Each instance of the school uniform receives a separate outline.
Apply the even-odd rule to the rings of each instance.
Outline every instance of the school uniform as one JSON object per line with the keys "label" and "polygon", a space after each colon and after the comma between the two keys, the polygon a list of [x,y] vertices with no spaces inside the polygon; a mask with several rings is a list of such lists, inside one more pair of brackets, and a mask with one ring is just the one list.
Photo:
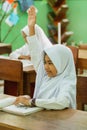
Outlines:
{"label": "school uniform", "polygon": [[[34,94],[35,102],[36,106],[41,107],[48,109],[55,109],[60,110],[66,108],[76,108],[76,75],[75,68],[74,64],[73,57],[71,50],[63,45],[55,45],[43,48],[42,45],[42,44],[38,38],[37,37],[36,32],[34,36],[27,37],[28,45],[29,47],[29,51],[31,55],[31,60],[34,66],[37,73],[35,89]],[[53,77],[48,77],[48,76],[44,68],[44,51],[45,51],[55,66],[57,70],[58,73],[57,76]],[[47,45],[47,42],[46,43]]]}
{"label": "school uniform", "polygon": [[17,49],[11,53],[10,53],[9,57],[12,59],[18,59],[18,57],[22,56],[20,55],[25,55],[26,56],[30,55],[30,54],[27,43],[24,44],[26,45],[24,45],[20,48]]}

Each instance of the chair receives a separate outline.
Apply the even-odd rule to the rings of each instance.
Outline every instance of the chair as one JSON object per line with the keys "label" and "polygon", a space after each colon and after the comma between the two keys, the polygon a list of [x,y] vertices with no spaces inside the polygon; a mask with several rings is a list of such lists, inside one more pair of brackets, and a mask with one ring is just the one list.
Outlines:
{"label": "chair", "polygon": [[0,58],[0,79],[3,80],[4,80],[4,93],[7,94],[16,96],[24,94],[23,93],[23,69],[22,62],[20,61],[15,60],[5,59]]}
{"label": "chair", "polygon": [[12,52],[12,48],[11,44],[0,43],[0,54],[8,54],[8,55]]}
{"label": "chair", "polygon": [[78,54],[78,47],[69,45],[67,47],[71,49],[73,56],[75,65],[76,71],[77,73],[77,66]]}
{"label": "chair", "polygon": [[79,47],[79,49],[87,50],[87,44],[81,44],[77,46]]}
{"label": "chair", "polygon": [[76,67],[77,79],[77,86],[76,87],[77,95],[76,100],[77,98],[77,109],[83,110],[83,105],[84,107],[83,102],[84,91],[83,86],[87,85],[85,84],[86,78],[81,79],[83,78],[81,77],[79,77],[78,74],[78,70],[81,66],[80,67],[80,62],[78,58],[78,54],[79,50],[77,47],[69,45],[70,46],[66,46],[70,48],[73,54],[75,66]]}
{"label": "chair", "polygon": [[[82,74],[78,75],[80,74],[77,74],[77,100],[78,106],[77,104],[77,109],[81,110],[85,110],[84,107],[86,103],[87,105],[87,75]],[[82,70],[84,69],[87,70],[87,59],[79,58],[78,57],[77,68]]]}
{"label": "chair", "polygon": [[[78,46],[79,50],[87,50],[87,44],[81,44],[79,45]],[[81,75],[83,72],[83,70],[81,68],[80,71]]]}
{"label": "chair", "polygon": [[68,45],[70,46],[66,46],[70,48],[73,54],[75,66],[76,66],[77,78],[77,98],[76,96],[77,102],[77,109],[82,110],[84,110],[84,105],[87,104],[87,77],[83,75],[78,75],[78,70],[83,70],[83,69],[87,70],[87,59],[86,58],[84,59],[85,58],[80,58],[78,57],[79,49],[79,48],[74,46]]}

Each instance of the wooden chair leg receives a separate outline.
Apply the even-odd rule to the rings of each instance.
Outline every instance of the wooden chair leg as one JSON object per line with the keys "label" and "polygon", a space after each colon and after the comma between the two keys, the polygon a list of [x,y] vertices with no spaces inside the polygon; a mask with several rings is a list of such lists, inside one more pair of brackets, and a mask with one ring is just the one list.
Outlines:
{"label": "wooden chair leg", "polygon": [[83,110],[84,112],[84,104],[80,103],[77,104],[77,109],[79,110]]}

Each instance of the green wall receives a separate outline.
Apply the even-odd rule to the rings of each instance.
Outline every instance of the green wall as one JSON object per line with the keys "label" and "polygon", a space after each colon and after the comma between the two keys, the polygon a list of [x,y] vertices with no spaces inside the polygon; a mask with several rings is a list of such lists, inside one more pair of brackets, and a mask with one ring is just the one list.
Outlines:
{"label": "green wall", "polygon": [[[87,43],[87,14],[86,15],[87,11],[87,0],[66,0],[69,7],[68,11],[67,12],[67,18],[68,18],[70,22],[67,28],[67,30],[72,31],[75,33],[69,38],[68,43],[68,44],[72,44],[70,43],[75,42],[75,44],[79,44],[80,40],[81,41],[85,43]],[[2,40],[5,44],[6,43],[11,43],[12,45],[13,50],[15,50],[17,48],[21,47],[24,43],[24,41],[21,35],[21,28],[27,24],[27,14],[25,11],[24,13],[20,11],[20,6],[18,9],[18,14],[20,18],[17,24],[17,25],[12,28],[10,28],[10,31],[9,28],[9,27],[3,20],[1,27],[1,32],[2,32],[1,34]],[[47,26],[48,22],[47,15],[48,10],[49,12],[49,7],[46,1],[47,0],[41,0],[43,1],[37,0],[35,2],[34,0],[34,5],[36,6],[38,10],[37,17],[37,23],[42,27],[48,37]],[[8,31],[9,31],[9,34],[7,37],[5,36],[7,35]],[[5,37],[7,38],[4,41],[3,40]],[[7,17],[6,15],[5,19]]]}
{"label": "green wall", "polygon": [[67,0],[67,3],[69,7],[69,9],[67,13],[67,16],[70,22],[68,26],[68,30],[70,30],[74,32],[74,33],[70,38],[68,41],[69,45],[72,41],[75,42],[77,44],[81,43],[79,42],[87,43],[87,0]]}
{"label": "green wall", "polygon": [[[6,20],[7,14],[3,21],[1,27],[1,41],[5,43],[11,43],[12,45],[12,49],[15,50],[17,48],[21,47],[24,43],[24,39],[23,39],[21,34],[21,30],[27,23],[27,13],[25,12],[21,12],[20,10],[20,6],[18,9],[18,15],[20,18],[18,22],[14,27],[9,27],[5,22],[5,18]],[[48,35],[47,28],[47,22],[48,24],[47,17],[47,11],[48,13],[47,2],[44,0],[42,1],[34,1],[34,4],[38,10],[37,17],[37,22],[43,29],[45,31],[46,35]],[[8,33],[9,31],[9,35]],[[7,34],[7,38],[6,36]]]}

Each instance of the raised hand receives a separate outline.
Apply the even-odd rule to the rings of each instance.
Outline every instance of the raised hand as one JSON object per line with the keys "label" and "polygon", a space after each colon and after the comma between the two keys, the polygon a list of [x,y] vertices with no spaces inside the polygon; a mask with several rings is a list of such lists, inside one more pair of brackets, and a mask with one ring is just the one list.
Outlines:
{"label": "raised hand", "polygon": [[36,21],[36,14],[35,7],[33,6],[31,6],[28,11],[28,24],[29,28],[33,26],[34,28]]}

